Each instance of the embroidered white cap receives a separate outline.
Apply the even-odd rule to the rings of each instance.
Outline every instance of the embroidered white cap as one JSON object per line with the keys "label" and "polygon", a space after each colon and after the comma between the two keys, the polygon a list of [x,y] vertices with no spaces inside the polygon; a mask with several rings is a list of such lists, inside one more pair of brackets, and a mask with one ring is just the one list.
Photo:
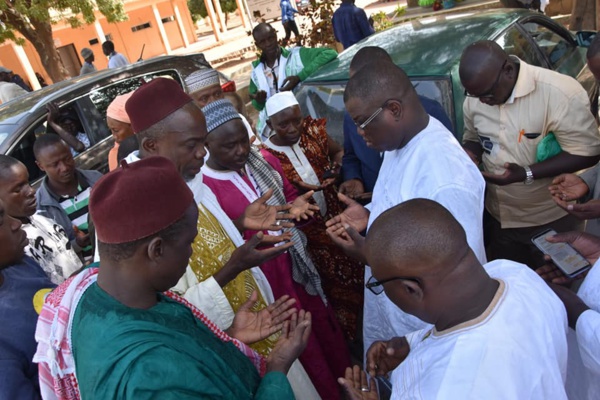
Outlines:
{"label": "embroidered white cap", "polygon": [[295,106],[299,104],[292,91],[285,91],[277,93],[269,98],[266,103],[265,109],[268,117],[270,117],[275,114],[287,108]]}

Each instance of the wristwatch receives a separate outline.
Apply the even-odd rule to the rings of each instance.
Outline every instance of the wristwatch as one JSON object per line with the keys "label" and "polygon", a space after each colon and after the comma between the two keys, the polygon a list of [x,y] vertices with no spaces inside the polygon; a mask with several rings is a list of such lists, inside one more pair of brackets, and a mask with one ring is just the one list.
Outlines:
{"label": "wristwatch", "polygon": [[534,177],[531,168],[528,166],[524,166],[524,168],[526,175],[526,179],[524,180],[524,184],[527,185],[529,185],[533,183],[534,181]]}

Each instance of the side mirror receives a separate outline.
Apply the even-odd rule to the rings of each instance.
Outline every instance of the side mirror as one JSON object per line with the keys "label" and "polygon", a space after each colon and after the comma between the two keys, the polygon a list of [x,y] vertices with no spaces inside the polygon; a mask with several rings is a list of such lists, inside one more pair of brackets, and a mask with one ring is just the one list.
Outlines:
{"label": "side mirror", "polygon": [[576,32],[576,39],[578,46],[582,47],[587,48],[590,46],[592,41],[595,37],[597,33],[598,32],[592,31],[580,31]]}

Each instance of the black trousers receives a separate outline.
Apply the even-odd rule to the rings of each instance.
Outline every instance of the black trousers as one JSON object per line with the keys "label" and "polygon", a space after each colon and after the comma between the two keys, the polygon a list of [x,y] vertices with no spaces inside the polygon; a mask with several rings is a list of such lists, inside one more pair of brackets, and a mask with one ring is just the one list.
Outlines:
{"label": "black trousers", "polygon": [[548,229],[553,229],[558,233],[570,231],[583,231],[585,222],[571,215],[568,215],[550,223],[538,226],[521,228],[508,228],[502,229],[500,223],[486,211],[486,215],[484,221],[484,230],[487,231],[487,255],[488,261],[492,261],[496,259],[507,259],[528,265],[530,268],[535,269],[544,265],[544,256],[531,241],[532,237]]}
{"label": "black trousers", "polygon": [[292,31],[297,39],[300,36],[298,28],[296,23],[295,20],[287,20],[283,25],[285,31],[286,37],[285,35],[284,41],[286,42],[290,39]]}

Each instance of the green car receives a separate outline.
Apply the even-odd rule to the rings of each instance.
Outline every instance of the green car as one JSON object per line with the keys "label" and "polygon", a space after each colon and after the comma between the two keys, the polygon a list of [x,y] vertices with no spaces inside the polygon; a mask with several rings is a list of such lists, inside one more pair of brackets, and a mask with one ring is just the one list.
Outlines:
{"label": "green car", "polygon": [[463,113],[464,89],[460,81],[458,70],[461,53],[466,46],[480,40],[493,40],[508,52],[533,65],[549,68],[576,78],[590,95],[590,99],[597,98],[599,92],[594,78],[587,67],[585,53],[595,32],[580,32],[575,34],[542,14],[525,10],[509,9],[497,9],[484,12],[459,14],[428,18],[408,22],[370,36],[341,53],[337,59],[324,66],[305,81],[296,95],[306,115],[328,118],[328,131],[338,142],[343,143],[343,115],[344,111],[343,92],[347,81],[349,65],[355,53],[363,46],[377,46],[386,50],[396,64],[405,70],[420,95],[434,99],[442,104],[454,126],[454,133],[460,141],[463,131]]}

